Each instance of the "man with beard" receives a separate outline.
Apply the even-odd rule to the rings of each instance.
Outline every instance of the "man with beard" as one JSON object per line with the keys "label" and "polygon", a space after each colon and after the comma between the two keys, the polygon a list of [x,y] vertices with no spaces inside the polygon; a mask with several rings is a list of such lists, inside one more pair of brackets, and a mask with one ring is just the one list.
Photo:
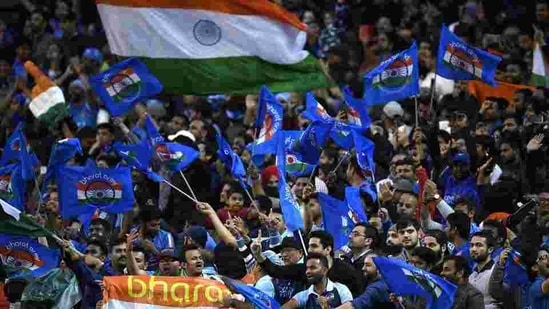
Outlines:
{"label": "man with beard", "polygon": [[447,244],[448,240],[447,236],[443,231],[439,230],[427,230],[423,239],[423,246],[432,250],[436,255],[437,261],[431,270],[434,274],[438,275],[441,273],[443,266],[443,262],[445,258],[448,254],[447,249]]}
{"label": "man with beard", "polygon": [[168,232],[160,228],[160,224],[161,214],[153,209],[142,210],[141,216],[143,224],[138,229],[140,236],[135,242],[136,245],[145,249],[149,268],[150,271],[158,265],[158,258],[159,254],[162,250],[175,247],[173,236]]}
{"label": "man with beard", "polygon": [[203,273],[204,263],[202,255],[200,248],[194,245],[188,245],[183,248],[181,265],[186,277],[202,277],[206,276]]}
{"label": "man with beard", "polygon": [[289,301],[282,306],[283,309],[310,308],[335,308],[342,304],[353,300],[353,297],[349,289],[345,285],[329,280],[327,275],[329,270],[328,261],[326,257],[320,254],[314,253],[310,253],[307,258],[306,269],[306,275],[307,281],[311,286],[307,289],[298,293]]}
{"label": "man with beard", "polygon": [[411,255],[411,251],[420,246],[419,235],[421,231],[420,225],[418,221],[414,219],[407,219],[397,222],[396,226],[397,232],[399,236],[400,241],[403,247],[403,250],[399,258],[409,263]]}
{"label": "man with beard", "polygon": [[470,244],[470,253],[471,257],[476,264],[471,275],[468,277],[468,282],[481,292],[484,298],[484,304],[486,309],[492,309],[499,308],[500,300],[494,298],[489,289],[489,283],[495,264],[491,257],[496,241],[493,237],[492,233],[488,231],[483,231],[473,234]]}
{"label": "man with beard", "polygon": [[364,292],[357,298],[338,307],[338,309],[351,309],[355,308],[366,309],[374,309],[395,308],[393,303],[391,303],[389,298],[390,292],[388,286],[382,278],[373,260],[373,258],[378,255],[372,252],[368,252],[365,256],[362,270],[365,278],[368,284]]}
{"label": "man with beard", "polygon": [[469,283],[467,279],[470,273],[467,261],[464,257],[458,256],[448,256],[444,258],[441,274],[443,278],[455,284],[458,288],[454,297],[453,309],[461,309],[484,308],[484,299],[482,293]]}
{"label": "man with beard", "polygon": [[370,252],[374,250],[379,242],[379,238],[378,234],[377,229],[366,223],[361,223],[356,224],[353,229],[349,236],[349,241],[348,245],[351,250],[351,254],[350,261],[357,271],[363,270],[364,264],[364,257]]}
{"label": "man with beard", "polygon": [[127,250],[126,239],[117,239],[111,244],[109,257],[110,265],[114,272],[118,275],[122,275],[127,265]]}
{"label": "man with beard", "polygon": [[95,128],[97,123],[97,117],[98,111],[89,103],[84,84],[80,79],[76,79],[69,84],[68,92],[69,112],[74,122],[79,129],[84,127],[88,127]]}

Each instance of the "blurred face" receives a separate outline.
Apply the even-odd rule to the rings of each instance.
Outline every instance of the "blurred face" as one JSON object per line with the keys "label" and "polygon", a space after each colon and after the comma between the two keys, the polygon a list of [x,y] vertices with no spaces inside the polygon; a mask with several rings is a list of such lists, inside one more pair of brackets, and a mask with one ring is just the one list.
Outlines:
{"label": "blurred face", "polygon": [[59,202],[58,193],[56,192],[50,192],[48,200],[46,204],[46,209],[51,212],[56,213],[58,213],[59,207]]}
{"label": "blurred face", "polygon": [[[159,262],[158,268],[160,275],[167,276],[178,276],[181,267],[181,263],[178,261],[170,257],[162,257]],[[189,274],[187,275],[191,276],[193,275]]]}
{"label": "blurred face", "polygon": [[540,4],[536,4],[536,20],[542,22],[547,20],[549,15],[549,11],[547,5],[543,3],[538,3]]}
{"label": "blurred face", "polygon": [[430,249],[436,253],[440,258],[442,255],[442,248],[435,237],[429,236],[425,236],[423,239],[424,246]]}
{"label": "blurred face", "polygon": [[114,139],[114,136],[108,129],[104,128],[99,128],[97,132],[97,136],[100,143],[103,146],[111,144]]}
{"label": "blurred face", "polygon": [[484,262],[489,258],[492,251],[492,248],[488,248],[486,243],[486,239],[482,237],[477,236],[473,236],[470,243],[470,255],[472,259],[476,262]]}
{"label": "blurred face", "polygon": [[104,256],[100,247],[96,245],[92,244],[86,247],[85,254],[99,259],[102,260],[104,259]]}
{"label": "blurred face", "polygon": [[466,203],[459,203],[455,205],[454,210],[457,212],[461,212],[467,214],[472,220],[473,216],[474,218],[475,212],[474,210],[469,211],[468,206]]}
{"label": "blurred face", "polygon": [[539,270],[539,274],[545,277],[549,274],[549,253],[545,250],[539,250],[536,262]]}
{"label": "blurred face", "polygon": [[401,243],[406,250],[410,250],[418,246],[418,232],[413,225],[411,225],[403,229],[398,230],[399,238]]}
{"label": "blurred face", "polygon": [[80,234],[81,224],[78,222],[74,222],[65,228],[65,233],[67,238],[68,237],[70,239],[76,239],[78,238]]}
{"label": "blurred face", "polygon": [[21,45],[23,46],[19,46],[16,51],[17,55],[17,56],[21,61],[25,61],[29,59],[30,57],[30,50],[29,46],[25,45]]}
{"label": "blurred face", "polygon": [[455,129],[455,131],[459,131],[459,130],[467,127],[468,125],[468,118],[466,114],[457,112],[457,113],[452,114],[450,118],[449,119],[449,125],[452,130],[452,133]]}
{"label": "blurred face", "polygon": [[457,284],[459,280],[461,273],[458,273],[456,269],[455,263],[453,260],[449,260],[444,262],[443,267],[441,272],[441,276],[445,279],[455,284]]}
{"label": "blurred face", "polygon": [[374,255],[367,255],[365,258],[364,265],[362,269],[366,278],[368,282],[372,282],[373,280],[377,279],[379,275],[378,272],[377,268],[373,260]]}
{"label": "blurred face", "polygon": [[97,237],[102,237],[106,235],[106,231],[104,226],[100,224],[91,224],[89,229],[90,233],[89,236],[92,237],[92,236]]}
{"label": "blurred face", "polygon": [[146,261],[144,253],[140,251],[135,251],[137,252],[133,252],[134,258],[138,267],[138,269],[143,270],[145,270],[147,267]]}
{"label": "blurred face", "polygon": [[396,177],[399,177],[405,179],[414,180],[415,176],[414,174],[413,167],[410,165],[406,164],[402,164],[397,166],[396,165],[395,172]]}
{"label": "blurred face", "polygon": [[321,210],[319,202],[315,199],[310,199],[307,203],[310,209],[311,213],[313,219],[319,219],[321,216]]}
{"label": "blurred face", "polygon": [[160,224],[161,224],[159,219],[155,219],[146,222],[146,228],[148,232],[155,234],[160,230]]}
{"label": "blurred face", "polygon": [[295,193],[297,197],[301,198],[302,196],[303,188],[307,185],[308,181],[308,178],[302,177],[304,178],[298,178],[295,183],[292,189]]}
{"label": "blurred face", "polygon": [[230,190],[231,190],[231,186],[229,184],[225,184],[222,189],[222,190],[220,194],[220,202],[222,203],[226,203],[228,199],[228,195]]}
{"label": "blurred face", "polygon": [[364,248],[368,245],[371,240],[370,239],[366,239],[366,231],[364,227],[362,226],[355,226],[349,236],[349,247],[352,249],[359,250]]}
{"label": "blurred face", "polygon": [[328,269],[321,264],[320,260],[316,259],[308,259],[306,265],[306,275],[308,283],[312,285],[316,284],[320,282],[326,277]]}
{"label": "blurred face", "polygon": [[322,152],[319,160],[319,164],[322,165],[329,165],[333,164],[334,160],[334,159],[325,154],[325,152]]}
{"label": "blurred face", "polygon": [[386,243],[388,244],[386,245],[401,245],[401,241],[399,235],[396,230],[392,229],[394,230],[389,230]]}
{"label": "blurred face", "polygon": [[468,174],[469,169],[469,165],[465,163],[461,162],[457,162],[452,168],[452,172],[453,176],[457,179],[462,179],[466,177],[469,173]]}
{"label": "blurred face", "polygon": [[31,15],[30,23],[32,28],[35,29],[42,29],[45,23],[43,15],[39,13],[35,13]]}
{"label": "blurred face", "polygon": [[229,199],[227,203],[228,209],[229,211],[233,212],[237,212],[242,209],[244,202],[244,198],[242,194],[233,192],[229,197]]}
{"label": "blurred face", "polygon": [[200,140],[203,138],[204,124],[201,120],[193,120],[190,124],[190,129],[191,133],[195,136],[196,140]]}
{"label": "blurred face", "polygon": [[286,229],[284,221],[282,215],[277,213],[270,213],[271,223],[274,229],[275,229],[280,232],[278,233],[283,233]]}
{"label": "blurred face", "polygon": [[62,1],[58,1],[56,4],[55,12],[55,16],[60,19],[68,15],[69,13],[69,9],[68,4]]}
{"label": "blurred face", "polygon": [[287,248],[282,248],[281,253],[281,258],[284,263],[284,265],[293,265],[297,264],[302,257],[302,255],[301,251],[294,248],[290,248],[286,247]]}
{"label": "blurred face", "polygon": [[309,239],[308,248],[308,252],[311,253],[316,253],[321,254],[325,256],[329,255],[331,251],[330,247],[326,248],[323,246],[319,238],[314,237]]}
{"label": "blurred face", "polygon": [[55,60],[60,58],[60,50],[58,45],[56,44],[51,44],[48,48],[46,56],[48,60]]}
{"label": "blurred face", "polygon": [[189,250],[185,252],[185,261],[184,267],[186,271],[189,276],[201,276],[204,265],[203,259],[200,251],[198,250]]}
{"label": "blurred face", "polygon": [[505,161],[509,161],[513,159],[514,159],[515,155],[514,151],[510,144],[506,143],[502,143],[500,147],[500,154],[501,158]]}
{"label": "blurred face", "polygon": [[110,258],[113,263],[113,265],[120,267],[125,267],[127,263],[127,256],[126,251],[127,245],[124,243],[112,247],[111,251]]}
{"label": "blurred face", "polygon": [[401,197],[400,195],[399,203],[397,203],[397,212],[401,218],[411,218],[415,216],[417,205],[418,202],[416,197],[412,194],[408,193],[402,193]]}
{"label": "blurred face", "polygon": [[416,256],[412,255],[410,258],[410,264],[420,269],[424,270],[429,271],[429,267],[427,263],[418,256]]}
{"label": "blurred face", "polygon": [[184,129],[185,122],[184,118],[183,118],[179,116],[173,116],[169,124],[170,128],[174,133]]}

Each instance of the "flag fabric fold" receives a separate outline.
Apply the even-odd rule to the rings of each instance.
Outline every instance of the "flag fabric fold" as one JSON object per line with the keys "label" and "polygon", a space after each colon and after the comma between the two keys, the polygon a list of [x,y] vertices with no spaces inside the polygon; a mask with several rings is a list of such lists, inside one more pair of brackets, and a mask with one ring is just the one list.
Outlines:
{"label": "flag fabric fold", "polygon": [[337,199],[325,193],[318,193],[318,201],[321,207],[324,230],[333,236],[334,240],[334,251],[338,250],[347,244],[349,239],[349,236],[355,224],[359,222],[356,214],[348,207],[346,202]]}
{"label": "flag fabric fold", "polygon": [[280,205],[285,223],[289,230],[293,232],[304,228],[304,222],[301,214],[300,207],[295,198],[295,197],[286,181],[286,168],[285,163],[286,159],[286,155],[284,139],[279,136],[276,157],[276,164],[279,177],[278,188],[280,203]]}
{"label": "flag fabric fold", "polygon": [[18,209],[22,211],[24,210],[24,200],[23,198],[25,194],[25,182],[21,175],[22,173],[21,165],[22,164],[18,163],[11,164],[0,166],[0,198],[11,205]]}
{"label": "flag fabric fold", "polygon": [[360,128],[366,129],[370,127],[372,121],[369,115],[368,109],[367,100],[363,99],[359,99],[355,98],[350,88],[348,86],[343,89],[343,92],[346,105],[348,109],[347,114],[347,118],[348,124],[356,126]]}
{"label": "flag fabric fold", "polygon": [[292,151],[299,153],[302,157],[302,161],[310,164],[317,165],[323,147],[327,141],[328,135],[334,124],[331,122],[326,122],[319,120],[317,120],[310,123],[308,127],[302,133],[299,139],[294,143]]}
{"label": "flag fabric fold", "polygon": [[163,177],[151,170],[150,167],[151,162],[153,153],[149,141],[144,140],[137,144],[126,145],[116,142],[112,146],[114,151],[126,162],[126,164],[145,174],[148,178],[156,182],[160,182],[163,181]]}
{"label": "flag fabric fold", "polygon": [[375,144],[371,140],[364,136],[358,131],[352,131],[353,138],[354,142],[354,145],[358,163],[362,170],[369,170],[373,172],[375,171],[374,154]]}
{"label": "flag fabric fold", "polygon": [[234,293],[242,295],[248,303],[252,304],[254,308],[261,309],[276,309],[280,308],[280,304],[275,300],[263,292],[259,290],[254,287],[250,286],[238,281],[227,277],[223,277],[222,279],[226,286]]}
{"label": "flag fabric fold", "polygon": [[455,80],[480,80],[492,86],[496,86],[495,76],[498,64],[502,59],[497,56],[485,51],[467,44],[444,25],[442,25],[439,45],[438,50],[436,73],[445,78]]}
{"label": "flag fabric fold", "polygon": [[419,72],[418,49],[414,40],[411,47],[394,55],[369,72],[364,77],[364,98],[369,105],[380,104],[396,100],[405,99],[419,94]]}
{"label": "flag fabric fold", "polygon": [[109,69],[89,78],[89,82],[93,89],[98,95],[112,116],[115,117],[122,116],[132,109],[137,102],[142,101],[158,94],[162,91],[162,85],[154,75],[152,75],[145,64],[137,58],[129,58],[111,66]]}
{"label": "flag fabric fold", "polygon": [[78,154],[82,156],[82,150],[79,138],[68,138],[56,142],[52,148],[43,184],[43,191],[46,185],[53,179],[56,177],[56,171],[57,167],[64,164],[69,160]]}
{"label": "flag fabric fold", "polygon": [[263,157],[267,154],[275,153],[277,148],[277,140],[276,135],[282,130],[283,120],[283,106],[278,102],[274,96],[266,86],[262,86],[260,92],[259,96],[257,118],[256,117],[255,127],[260,131],[255,141],[250,144],[249,148],[252,153],[252,160],[256,163],[262,163]]}
{"label": "flag fabric fold", "polygon": [[131,174],[131,170],[126,167],[120,167],[115,169],[82,167],[78,166],[60,166],[57,181],[64,185],[59,187],[59,200],[61,211],[61,215],[66,218],[76,217],[84,213],[93,213],[98,209],[107,213],[113,214],[124,213],[132,209],[135,202]]}
{"label": "flag fabric fold", "polygon": [[427,309],[443,309],[452,308],[452,306],[457,288],[456,286],[440,277],[406,263],[401,260],[391,258],[379,257],[374,257],[373,259],[382,277],[392,292],[401,295],[413,295],[420,296],[427,299]]}
{"label": "flag fabric fold", "polygon": [[218,147],[217,154],[219,158],[230,171],[232,176],[242,181],[246,178],[246,171],[242,161],[238,155],[232,151],[232,149],[226,140],[217,132],[216,138]]}
{"label": "flag fabric fold", "polygon": [[304,50],[306,39],[306,27],[297,17],[280,6],[267,0],[248,1],[244,0],[188,1],[171,2],[158,0],[149,1],[129,0],[96,0],[103,27],[113,54],[124,57],[140,57],[151,71],[160,81],[167,92],[185,94],[215,94],[222,93],[243,94],[258,93],[262,85],[267,85],[273,92],[302,91],[326,87],[332,84],[324,72],[318,60]]}

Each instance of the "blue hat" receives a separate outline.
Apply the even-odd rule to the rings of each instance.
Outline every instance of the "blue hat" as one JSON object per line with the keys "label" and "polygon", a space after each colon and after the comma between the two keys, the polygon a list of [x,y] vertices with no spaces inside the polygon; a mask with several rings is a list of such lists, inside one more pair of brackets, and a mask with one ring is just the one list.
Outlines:
{"label": "blue hat", "polygon": [[470,164],[470,158],[468,154],[464,152],[459,152],[453,156],[452,161],[455,163],[461,163]]}
{"label": "blue hat", "polygon": [[27,99],[24,94],[20,93],[17,93],[13,95],[12,100],[13,101],[17,102],[20,106],[24,106],[26,103]]}
{"label": "blue hat", "polygon": [[88,58],[95,61],[99,63],[102,63],[103,61],[103,56],[101,52],[96,48],[86,48],[82,56],[82,58]]}

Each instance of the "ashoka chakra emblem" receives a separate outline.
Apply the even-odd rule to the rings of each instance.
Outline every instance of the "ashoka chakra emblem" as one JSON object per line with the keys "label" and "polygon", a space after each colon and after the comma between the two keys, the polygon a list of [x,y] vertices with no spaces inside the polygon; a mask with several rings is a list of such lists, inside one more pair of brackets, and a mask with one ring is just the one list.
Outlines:
{"label": "ashoka chakra emblem", "polygon": [[200,20],[193,26],[193,33],[196,40],[201,44],[207,46],[212,46],[216,44],[220,41],[222,35],[221,32],[221,28],[215,23],[211,21],[207,20]]}

